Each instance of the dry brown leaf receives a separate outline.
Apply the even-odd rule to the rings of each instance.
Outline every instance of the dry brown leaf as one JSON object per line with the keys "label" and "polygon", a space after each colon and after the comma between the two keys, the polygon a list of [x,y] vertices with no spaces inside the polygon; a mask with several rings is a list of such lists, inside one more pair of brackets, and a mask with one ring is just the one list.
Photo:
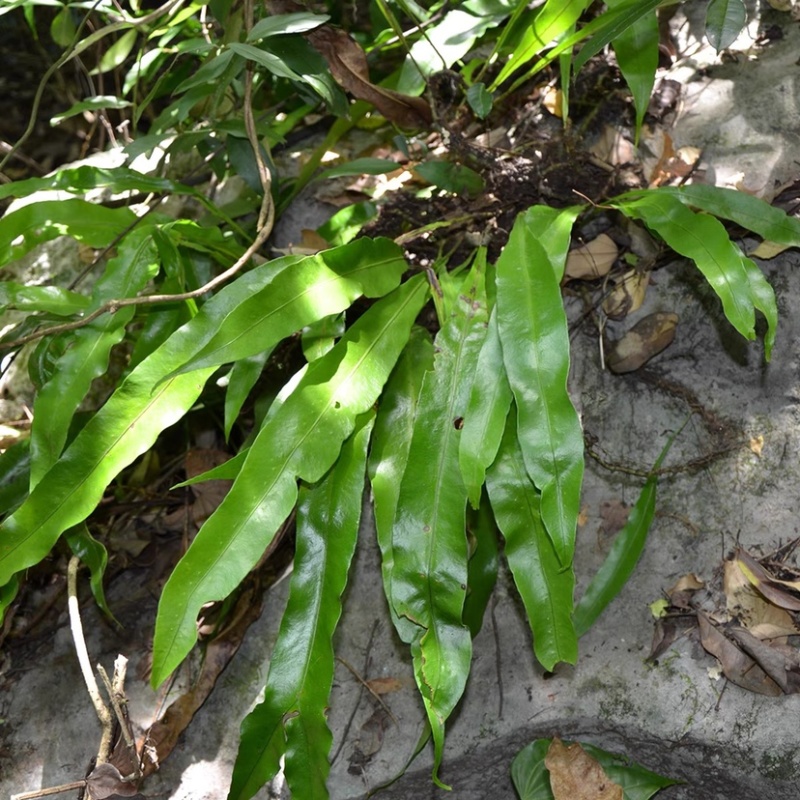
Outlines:
{"label": "dry brown leaf", "polygon": [[542,100],[542,104],[549,113],[558,118],[562,118],[563,100],[563,95],[561,90],[551,86],[545,90]]}
{"label": "dry brown leaf", "polygon": [[595,279],[605,276],[618,258],[619,250],[615,242],[606,234],[600,234],[598,237],[589,242],[574,249],[568,253],[565,269],[565,278],[570,279]]}
{"label": "dry brown leaf", "polygon": [[781,244],[766,240],[760,243],[749,255],[763,260],[769,260],[773,258],[788,249],[791,245]]}
{"label": "dry brown leaf", "polygon": [[599,762],[584,751],[578,742],[567,746],[556,736],[548,748],[544,763],[550,774],[550,781],[554,800],[623,800],[623,788],[608,777]]}
{"label": "dry brown leaf", "polygon": [[725,593],[727,610],[731,617],[737,618],[741,624],[756,635],[756,629],[766,626],[764,630],[772,635],[786,636],[798,633],[791,616],[785,609],[767,600],[759,585],[751,583],[742,567],[742,563],[738,558],[724,562],[723,588]]}
{"label": "dry brown leaf", "polygon": [[611,371],[618,374],[626,373],[638,369],[668,346],[673,341],[678,320],[678,315],[668,312],[657,312],[644,318],[637,323],[620,339],[610,344],[606,350],[606,364]]}
{"label": "dry brown leaf", "polygon": [[646,291],[649,284],[650,272],[633,269],[627,272],[617,281],[615,286],[603,303],[603,310],[610,319],[621,319],[640,308],[646,295]]}
{"label": "dry brown leaf", "polygon": [[670,596],[676,592],[696,591],[705,587],[705,582],[697,577],[694,573],[688,573],[688,574],[681,576],[671,589],[669,591]]}
{"label": "dry brown leaf", "polygon": [[620,129],[611,125],[605,125],[600,134],[599,138],[593,143],[589,149],[591,153],[602,161],[613,166],[617,166],[634,162],[636,158],[635,148],[630,140],[626,138]]}
{"label": "dry brown leaf", "polygon": [[741,687],[752,692],[769,696],[777,696],[782,694],[782,689],[753,659],[717,629],[706,615],[698,611],[698,621],[701,643],[704,649],[717,658],[727,679]]}
{"label": "dry brown leaf", "polygon": [[764,439],[763,435],[759,435],[751,438],[749,442],[749,446],[752,452],[756,455],[760,457],[762,453],[764,443]]}
{"label": "dry brown leaf", "polygon": [[[302,34],[324,58],[334,79],[347,91],[357,98],[371,103],[382,115],[402,128],[412,129],[427,128],[432,122],[431,106],[422,98],[407,95],[370,83],[368,66],[365,51],[345,32],[326,23]],[[309,10],[291,0],[267,0],[265,4],[271,15]]]}
{"label": "dry brown leaf", "polygon": [[117,768],[110,763],[101,763],[94,768],[86,780],[86,786],[89,792],[89,796],[94,800],[102,800],[114,796],[133,796],[139,793],[136,782],[123,781],[123,777]]}
{"label": "dry brown leaf", "polygon": [[800,581],[785,581],[774,576],[748,553],[739,548],[736,553],[736,560],[739,568],[744,576],[768,601],[776,606],[793,611],[800,611]]}

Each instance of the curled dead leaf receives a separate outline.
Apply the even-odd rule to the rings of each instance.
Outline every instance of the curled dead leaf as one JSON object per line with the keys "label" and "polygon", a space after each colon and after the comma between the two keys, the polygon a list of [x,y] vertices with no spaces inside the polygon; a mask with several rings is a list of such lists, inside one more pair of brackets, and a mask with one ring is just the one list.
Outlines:
{"label": "curled dead leaf", "polygon": [[[411,129],[427,128],[432,123],[432,114],[429,104],[423,98],[411,96],[373,84],[369,79],[369,72],[365,51],[344,31],[326,23],[302,34],[306,39],[326,60],[332,76],[340,86],[357,98],[369,102],[385,117],[402,128]],[[268,0],[265,4],[272,15],[309,10],[292,0]]]}
{"label": "curled dead leaf", "polygon": [[606,363],[611,371],[618,374],[630,372],[638,369],[672,343],[679,316],[670,312],[656,312],[644,318],[637,323],[620,339],[610,344],[606,350]]}
{"label": "curled dead leaf", "polygon": [[611,237],[606,234],[601,234],[591,241],[574,249],[568,253],[565,269],[565,278],[570,279],[593,279],[604,277],[609,271],[619,255],[619,249]]}
{"label": "curled dead leaf", "polygon": [[554,800],[623,800],[623,788],[609,778],[598,761],[591,756],[577,743],[567,746],[556,736],[551,742],[544,763],[550,774],[550,781]]}

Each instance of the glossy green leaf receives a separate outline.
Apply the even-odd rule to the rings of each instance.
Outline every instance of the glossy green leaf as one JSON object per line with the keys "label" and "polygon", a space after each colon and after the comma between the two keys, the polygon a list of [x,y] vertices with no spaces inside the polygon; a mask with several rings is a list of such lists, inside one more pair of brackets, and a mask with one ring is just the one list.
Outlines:
{"label": "glossy green leaf", "polygon": [[53,40],[57,45],[66,48],[71,44],[77,30],[73,17],[73,10],[65,5],[61,9],[53,19],[50,25],[50,33]]}
{"label": "glossy green leaf", "polygon": [[358,536],[364,486],[366,452],[375,413],[367,412],[357,421],[354,433],[343,445],[338,460],[326,477],[315,488],[300,488],[298,503],[295,558],[288,599],[277,640],[271,656],[264,700],[244,719],[239,750],[234,768],[229,800],[248,800],[278,772],[281,728],[285,737],[285,776],[293,797],[328,798],[326,782],[330,767],[328,757],[333,738],[325,719],[334,672],[334,655],[332,640],[341,612],[341,599]]}
{"label": "glossy green leaf", "polygon": [[534,19],[533,23],[526,31],[511,57],[503,67],[490,88],[496,88],[518,69],[532,60],[541,53],[554,41],[569,31],[589,4],[589,0],[547,0]]}
{"label": "glossy green leaf", "polygon": [[[392,545],[392,528],[396,512],[402,477],[406,467],[413,431],[419,393],[425,373],[433,367],[433,347],[428,331],[416,326],[412,331],[409,341],[382,394],[372,440],[369,462],[369,474],[372,491],[377,540],[382,554],[381,567],[385,594],[390,597],[394,557]],[[389,608],[394,623],[404,641],[412,641],[416,626],[409,620],[398,617],[391,602]]]}
{"label": "glossy green leaf", "polygon": [[497,323],[497,311],[495,307],[491,313],[485,338],[477,362],[474,380],[463,424],[459,454],[459,465],[472,508],[478,508],[487,468],[491,465],[497,454],[506,424],[506,420],[512,399],[512,393],[505,370]]}
{"label": "glossy green leaf", "polygon": [[339,211],[329,220],[317,229],[318,233],[333,246],[345,244],[355,238],[365,224],[377,215],[377,206],[371,200],[347,206]]}
{"label": "glossy green leaf", "polygon": [[8,582],[4,585],[0,586],[0,620],[3,620],[7,609],[15,599],[19,589],[19,580],[16,576],[12,576]]}
{"label": "glossy green leaf", "polygon": [[326,354],[334,345],[336,340],[342,336],[345,330],[345,319],[343,311],[342,313],[327,316],[303,328],[301,336],[301,344],[305,358],[310,362]]}
{"label": "glossy green leaf", "polygon": [[215,336],[194,354],[181,368],[182,372],[235,361],[263,351],[263,337],[273,327],[273,314],[293,315],[293,332],[325,316],[343,311],[359,296],[377,297],[385,294],[397,286],[407,266],[399,247],[389,240],[362,238],[345,245],[301,259],[290,270],[282,272],[261,291],[242,298],[238,305],[230,307]]}
{"label": "glossy green leaf", "polygon": [[424,180],[440,189],[458,194],[470,195],[474,196],[480,193],[484,187],[484,181],[480,174],[468,167],[445,160],[432,160],[418,164],[414,169]]}
{"label": "glossy green leaf", "polygon": [[[605,751],[592,745],[580,742],[582,749],[600,763],[609,778],[615,783],[623,788],[624,800],[648,800],[662,789],[681,782],[652,772],[633,762],[629,758]],[[544,763],[552,739],[536,739],[517,754],[512,763],[511,771],[513,783],[521,800],[554,800],[550,782],[549,772]],[[572,745],[571,741],[564,741],[565,746]]]}
{"label": "glossy green leaf", "polygon": [[227,439],[243,405],[253,387],[258,380],[269,357],[274,350],[270,349],[263,352],[235,361],[228,376],[224,407],[224,434]]}
{"label": "glossy green leaf", "polygon": [[742,255],[742,263],[747,274],[751,294],[755,308],[763,314],[767,323],[767,331],[764,337],[764,349],[766,361],[770,361],[777,331],[778,315],[777,302],[773,288],[765,278],[759,267],[750,259]]}
{"label": "glossy green leaf", "polygon": [[[33,203],[8,213],[0,219],[0,263],[4,264],[19,258],[39,244],[66,234],[94,248],[106,247],[117,237],[123,234],[138,219],[133,212],[123,207],[112,209],[77,199]],[[22,236],[22,242],[15,241]]]}
{"label": "glossy green leaf", "polygon": [[571,566],[565,569],[543,525],[540,494],[529,478],[516,435],[515,418],[511,413],[497,459],[487,473],[487,489],[496,521],[505,539],[505,555],[524,605],[533,635],[535,656],[546,670],[552,670],[558,662],[576,663],[577,658],[577,638],[572,620],[574,574]]}
{"label": "glossy green leaf", "polygon": [[89,298],[79,293],[53,286],[27,286],[9,281],[0,282],[0,312],[10,309],[29,312],[45,312],[60,316],[69,316],[83,312],[89,304]]}
{"label": "glossy green leaf", "polygon": [[[31,431],[31,490],[38,483],[59,457],[66,442],[73,415],[87,394],[93,381],[107,371],[111,349],[123,339],[126,326],[136,312],[133,306],[120,308],[115,314],[106,314],[70,334],[68,347],[56,363],[51,378],[39,391],[34,402],[34,419]],[[103,275],[95,282],[90,310],[99,307],[112,298],[135,296],[158,271],[157,254],[149,226],[133,231],[120,243],[117,256],[108,262]]]}
{"label": "glossy green leaf", "polygon": [[[681,187],[660,187],[656,190],[660,195],[669,194],[675,196],[685,204],[705,211],[715,216],[732,221],[770,241],[791,246],[800,247],[800,220],[789,216],[782,209],[774,207],[762,200],[745,192],[700,184],[692,184]],[[642,194],[633,192],[632,197]]]}
{"label": "glossy green leaf", "polygon": [[755,303],[762,300],[753,296],[748,271],[743,264],[741,251],[729,238],[723,225],[713,216],[691,212],[674,194],[658,192],[643,193],[636,201],[619,203],[620,210],[627,215],[640,220],[657,233],[676,252],[691,259],[701,271],[722,302],[724,312],[729,321],[740,334],[750,340],[755,339]]}
{"label": "glossy green leaf", "polygon": [[50,120],[51,126],[55,126],[64,120],[78,115],[88,111],[93,111],[111,109],[121,109],[131,107],[132,103],[117,97],[109,95],[98,95],[73,104],[70,108],[65,111],[55,115]]}
{"label": "glossy green leaf", "polygon": [[226,85],[232,77],[230,68],[235,66],[234,61],[237,57],[233,49],[224,49],[220,52],[207,59],[193,74],[176,87],[176,92],[185,92],[189,89],[199,86],[206,86],[213,82],[221,86],[227,70],[227,78],[223,81]]}
{"label": "glossy green leaf", "polygon": [[0,186],[0,199],[8,197],[24,197],[40,191],[62,191],[76,193],[83,193],[102,188],[108,188],[115,192],[131,191],[144,192],[167,192],[175,194],[198,194],[196,189],[166,178],[141,173],[126,167],[105,168],[84,165],[79,167],[62,169],[49,176],[16,181]]}
{"label": "glossy green leaf", "polygon": [[636,503],[630,511],[626,524],[616,537],[609,553],[598,572],[593,578],[575,609],[574,624],[579,637],[586,633],[597,618],[628,581],[641,555],[655,513],[658,471],[677,437],[687,422],[669,438],[658,457]]}
{"label": "glossy green leaf", "polygon": [[[84,520],[100,500],[106,487],[122,469],[151,447],[160,432],[181,418],[194,403],[214,367],[170,378],[202,344],[213,337],[230,309],[260,290],[284,270],[298,261],[295,256],[270,262],[247,272],[208,301],[194,318],[175,333],[132,371],[107,402],[87,424],[53,467],[46,474],[20,508],[0,526],[0,586],[14,573],[37,563],[46,556],[63,531]],[[265,310],[272,314],[273,326],[264,333],[262,347],[268,348],[295,331],[295,311],[289,305],[285,311],[279,307]],[[276,298],[280,307],[284,299]]]}
{"label": "glossy green leaf", "polygon": [[[652,94],[659,57],[659,32],[657,12],[653,10],[641,17],[615,37],[612,43],[619,67],[631,92],[636,112],[635,140],[638,144],[642,123]],[[610,9],[620,5],[620,0],[607,3]]]}
{"label": "glossy green leaf", "polygon": [[65,539],[72,551],[90,571],[90,587],[96,603],[109,619],[116,621],[107,603],[104,591],[103,580],[108,561],[107,551],[104,545],[92,536],[85,523],[81,523],[65,533]]}
{"label": "glossy green leaf", "polygon": [[241,57],[259,64],[278,77],[286,78],[290,80],[301,80],[301,76],[296,72],[287,66],[284,60],[272,53],[253,45],[234,42],[227,45],[231,50]]}
{"label": "glossy green leaf", "polygon": [[[464,417],[475,370],[488,319],[483,260],[477,259],[462,286],[460,298],[435,340],[434,369],[423,377],[406,468],[401,481],[392,540],[394,567],[391,577],[390,600],[398,617],[404,617],[416,626],[410,642],[416,681],[424,703],[434,742],[434,782],[440,783],[437,776],[443,753],[445,722],[461,696],[470,669],[471,637],[462,620],[466,586],[468,554],[465,533],[466,488],[461,478],[458,460],[461,422]],[[409,633],[405,623],[397,630],[401,636]]]}
{"label": "glossy green leaf", "polygon": [[706,13],[705,30],[705,36],[718,53],[731,46],[737,38],[747,23],[747,10],[742,0],[711,0],[708,5]]}
{"label": "glossy green leaf", "polygon": [[0,516],[4,516],[22,503],[27,495],[30,481],[30,439],[25,437],[0,454]]}
{"label": "glossy green leaf", "polygon": [[487,89],[485,84],[479,82],[470,86],[466,93],[466,98],[469,105],[472,110],[479,119],[485,119],[492,110],[493,100],[492,94]]}
{"label": "glossy green leaf", "polygon": [[574,45],[574,39],[579,39],[591,35],[591,39],[582,47],[575,60],[574,67],[575,72],[580,71],[587,61],[602,50],[607,45],[624,35],[625,31],[636,25],[639,20],[653,14],[657,7],[664,4],[664,0],[623,0],[587,25],[572,37],[562,42],[560,48],[568,49]]}
{"label": "glossy green leaf", "polygon": [[499,561],[498,532],[487,496],[484,495],[483,501],[477,510],[468,510],[467,519],[467,529],[471,552],[468,565],[468,590],[464,604],[463,619],[474,639],[481,630],[484,616],[497,580]]}
{"label": "glossy green leaf", "polygon": [[247,42],[252,42],[276,35],[306,32],[320,26],[331,18],[325,14],[315,14],[308,12],[301,12],[297,13],[275,14],[258,21],[252,28],[247,37]]}
{"label": "glossy green leaf", "polygon": [[130,54],[136,42],[138,35],[138,30],[131,29],[122,34],[103,54],[97,67],[91,70],[90,74],[93,75],[107,72],[115,69],[124,63]]}
{"label": "glossy green leaf", "polygon": [[249,451],[234,484],[218,508],[204,524],[169,579],[162,594],[155,630],[152,676],[154,686],[162,683],[190,650],[197,637],[196,620],[202,604],[227,597],[254,566],[296,503],[298,477],[308,482],[317,482],[336,460],[343,442],[353,430],[356,417],[372,407],[407,341],[412,324],[427,296],[425,276],[419,275],[370,308],[326,356],[310,365],[295,390],[279,405],[271,410]]}
{"label": "glossy green leaf", "polygon": [[518,410],[518,435],[526,469],[541,494],[541,517],[563,567],[571,565],[579,506],[584,463],[581,425],[566,388],[569,368],[569,338],[559,283],[564,268],[569,226],[562,221],[574,219],[574,210],[565,210],[564,217],[550,209],[535,206],[517,218],[508,242],[497,262],[497,301],[498,325],[505,367]]}

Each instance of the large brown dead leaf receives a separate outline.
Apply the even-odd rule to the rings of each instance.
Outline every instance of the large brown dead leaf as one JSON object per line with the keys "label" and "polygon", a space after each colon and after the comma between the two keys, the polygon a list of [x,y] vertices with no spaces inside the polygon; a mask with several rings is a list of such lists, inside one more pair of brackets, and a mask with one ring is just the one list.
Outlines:
{"label": "large brown dead leaf", "polygon": [[[427,128],[432,122],[431,108],[423,98],[410,96],[373,84],[369,79],[369,72],[365,51],[345,32],[326,23],[303,34],[306,39],[326,60],[333,78],[347,91],[357,98],[369,102],[385,117],[402,128],[413,129]],[[270,14],[281,14],[309,10],[303,6],[290,0],[266,0],[265,4]]]}
{"label": "large brown dead leaf", "polygon": [[545,758],[545,765],[550,774],[550,783],[555,800],[623,800],[623,789],[609,778],[598,761],[585,752],[577,742],[567,747],[557,736],[552,741]]}
{"label": "large brown dead leaf", "polygon": [[782,580],[773,575],[747,552],[740,548],[736,553],[736,562],[739,569],[749,582],[771,603],[781,608],[793,611],[800,611],[800,581],[792,581]]}
{"label": "large brown dead leaf", "polygon": [[607,274],[619,256],[619,249],[613,239],[603,232],[592,240],[570,251],[567,256],[565,274],[565,279],[586,279],[590,280],[602,277]]}

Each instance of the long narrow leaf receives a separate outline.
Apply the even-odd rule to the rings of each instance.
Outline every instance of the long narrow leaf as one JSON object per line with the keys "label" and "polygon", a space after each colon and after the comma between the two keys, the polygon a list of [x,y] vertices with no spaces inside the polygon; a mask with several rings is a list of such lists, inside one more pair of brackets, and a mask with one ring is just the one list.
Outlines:
{"label": "long narrow leaf", "polygon": [[533,634],[535,655],[544,668],[551,671],[558,662],[575,663],[577,658],[577,638],[571,616],[574,586],[574,574],[571,567],[564,569],[542,522],[540,495],[528,476],[516,434],[515,418],[512,411],[497,459],[487,474],[487,489],[497,523],[506,541],[505,554],[524,605]]}
{"label": "long narrow leaf", "polygon": [[467,526],[470,537],[471,553],[468,566],[468,593],[464,604],[463,621],[469,627],[473,640],[482,627],[484,615],[496,583],[499,566],[498,532],[487,496],[484,494],[478,509],[468,511]]}
{"label": "long narrow leaf", "polygon": [[[195,402],[214,367],[169,378],[217,332],[230,310],[297,262],[297,257],[286,257],[252,270],[222,290],[202,307],[199,313],[135,368],[98,413],[91,419],[58,461],[39,483],[26,501],[0,528],[0,586],[16,572],[38,562],[45,557],[63,531],[83,520],[95,508],[108,484],[121,470],[150,447],[160,432],[181,418]],[[281,304],[264,307],[263,314],[272,321],[261,341],[262,348],[268,348],[297,330],[298,305],[310,316],[301,291],[294,299],[276,298]]]}
{"label": "long narrow leaf", "polygon": [[[89,325],[74,332],[67,350],[57,361],[51,378],[38,393],[34,405],[34,419],[31,434],[31,489],[38,482],[56,461],[62,452],[74,414],[89,390],[93,380],[106,372],[112,347],[123,339],[126,324],[132,319],[135,309],[131,306],[95,320]],[[158,269],[156,250],[149,228],[142,228],[133,232],[120,243],[118,255],[109,261],[104,274],[94,285],[92,303],[89,310],[99,307],[112,298],[134,296],[146,285]]]}
{"label": "long narrow leaf", "polygon": [[78,199],[54,201],[44,201],[30,204],[9,213],[0,219],[0,265],[21,257],[37,245],[62,235],[67,234],[91,247],[98,248],[107,246],[136,222],[137,216],[129,209],[124,207],[112,209]]}
{"label": "long narrow leaf", "polygon": [[[681,200],[684,204],[696,207],[717,217],[730,220],[766,239],[790,246],[800,247],[800,220],[790,217],[782,209],[771,206],[767,202],[744,192],[733,189],[710,186],[702,184],[693,184],[681,187],[660,187],[656,190],[660,195],[671,194]],[[632,193],[637,196],[643,193]]]}
{"label": "long narrow leaf", "polygon": [[589,0],[549,0],[541,9],[515,49],[512,56],[500,72],[492,85],[493,90],[520,67],[529,62],[542,53],[548,45],[571,29],[589,4]]}
{"label": "long narrow leaf", "polygon": [[280,309],[292,302],[296,316],[295,330],[321,318],[345,310],[358,296],[379,297],[395,288],[407,266],[399,247],[389,240],[362,238],[342,246],[304,258],[289,271],[284,271],[261,291],[242,298],[240,303],[231,309],[214,337],[201,348],[180,370],[185,371],[232,362],[264,351],[263,334],[273,325],[266,308]]}
{"label": "long narrow leaf", "polygon": [[160,603],[155,632],[152,674],[153,685],[160,685],[187,654],[197,638],[196,620],[202,604],[228,596],[256,563],[297,500],[297,477],[309,482],[318,481],[337,459],[342,443],[354,429],[356,417],[372,407],[408,339],[411,326],[428,293],[423,275],[416,277],[379,302],[363,315],[327,355],[311,364],[296,389],[266,420],[249,450],[237,478],[225,499],[202,527],[165,586]]}
{"label": "long narrow leaf", "polygon": [[[372,491],[377,540],[381,551],[381,567],[384,589],[389,597],[394,565],[394,556],[392,546],[392,528],[395,516],[402,477],[406,467],[413,431],[419,393],[425,373],[433,367],[433,346],[429,335],[425,329],[416,326],[412,331],[409,341],[383,392],[371,444],[369,463],[369,474]],[[397,616],[393,606],[388,604],[393,621],[398,630],[402,627],[401,638],[409,642],[414,634],[414,624],[408,620]]]}
{"label": "long narrow leaf", "polygon": [[[581,425],[567,390],[569,363],[569,337],[559,284],[566,248],[566,225],[543,227],[540,221],[552,219],[553,210],[534,207],[517,218],[508,242],[497,262],[497,300],[498,324],[505,367],[518,409],[518,434],[526,470],[541,493],[541,516],[562,566],[568,566],[572,559],[584,463]],[[564,241],[560,245],[551,241],[544,245],[542,237],[556,238],[558,233]],[[557,252],[561,260],[555,261],[551,255]]]}
{"label": "long narrow leaf", "polygon": [[[328,798],[326,782],[329,769],[328,756],[333,738],[324,718],[334,673],[333,635],[341,613],[341,598],[357,539],[364,486],[366,451],[375,414],[368,412],[356,424],[355,432],[342,448],[338,461],[323,481],[313,488],[299,490],[295,560],[288,601],[271,659],[264,700],[244,719],[239,752],[235,764],[229,800],[248,800],[278,771],[281,743],[285,748],[285,775],[293,797]],[[281,728],[286,740],[281,742]]]}
{"label": "long narrow leaf", "polygon": [[586,633],[597,618],[628,581],[642,553],[655,512],[658,472],[678,433],[671,436],[660,453],[634,507],[630,511],[626,524],[616,537],[609,553],[575,608],[574,621],[576,632],[579,637]]}
{"label": "long narrow leaf", "polygon": [[493,462],[499,448],[512,398],[512,394],[505,371],[497,324],[497,312],[494,308],[490,317],[486,336],[478,358],[473,385],[464,421],[459,452],[459,465],[472,507],[478,509],[487,468]]}
{"label": "long narrow leaf", "polygon": [[[445,722],[461,696],[469,672],[472,637],[462,621],[468,558],[465,530],[466,488],[461,477],[458,461],[460,431],[488,318],[483,261],[477,258],[463,285],[460,298],[436,338],[434,368],[423,380],[406,468],[402,478],[393,533],[394,569],[391,578],[391,601],[397,615],[415,623],[411,645],[416,681],[423,699],[434,741],[434,780],[439,785],[438,772],[443,752]],[[397,632],[408,636],[408,626],[402,625]]]}
{"label": "long narrow leaf", "polygon": [[673,193],[649,192],[630,202],[624,202],[619,205],[620,210],[627,215],[641,220],[650,228],[660,235],[669,246],[678,253],[693,260],[721,300],[726,317],[741,335],[750,340],[755,338],[755,300],[751,291],[749,274],[742,262],[742,254],[738,247],[731,242],[722,224],[711,215],[693,213]]}
{"label": "long narrow leaf", "polygon": [[[657,12],[654,10],[641,17],[615,37],[612,43],[620,69],[631,92],[636,112],[635,142],[639,142],[639,135],[644,117],[647,110],[654,85],[659,56],[659,30]],[[612,8],[620,4],[620,0],[607,3]]]}
{"label": "long narrow leaf", "polygon": [[28,286],[5,280],[0,286],[0,314],[8,308],[19,311],[34,312],[45,312],[61,316],[67,316],[79,313],[85,310],[89,304],[89,298],[79,293],[53,286]]}

